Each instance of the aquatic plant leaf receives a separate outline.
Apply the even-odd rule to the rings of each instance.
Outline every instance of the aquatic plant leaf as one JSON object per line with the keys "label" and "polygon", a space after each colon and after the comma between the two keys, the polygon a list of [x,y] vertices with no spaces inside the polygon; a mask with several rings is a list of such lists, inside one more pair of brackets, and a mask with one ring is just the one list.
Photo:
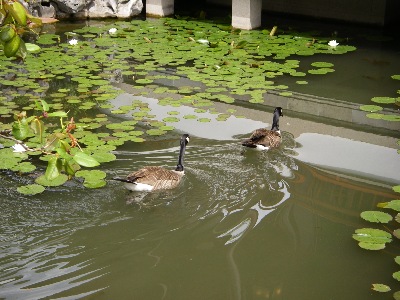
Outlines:
{"label": "aquatic plant leaf", "polygon": [[89,179],[91,180],[85,180],[83,184],[85,187],[90,188],[100,188],[105,186],[106,185],[106,181],[104,180],[95,180]]}
{"label": "aquatic plant leaf", "polygon": [[379,106],[375,105],[362,105],[364,106],[360,106],[360,109],[364,111],[371,112],[375,112],[383,110],[383,108]]}
{"label": "aquatic plant leaf", "polygon": [[400,121],[400,116],[398,115],[383,115],[382,118],[383,120],[390,121]]}
{"label": "aquatic plant leaf", "polygon": [[114,154],[107,152],[96,152],[92,154],[92,157],[100,163],[110,162],[116,160],[116,156]]}
{"label": "aquatic plant leaf", "polygon": [[392,104],[396,102],[396,98],[390,97],[373,97],[371,100],[372,102],[384,104]]}
{"label": "aquatic plant leaf", "polygon": [[45,187],[41,185],[37,184],[30,184],[32,185],[27,185],[18,187],[17,190],[20,193],[26,195],[33,195],[43,193],[41,192],[45,191]]}
{"label": "aquatic plant leaf", "polygon": [[75,176],[77,177],[81,177],[87,179],[96,179],[94,180],[103,179],[106,177],[106,173],[104,171],[98,170],[84,170],[76,172]]}
{"label": "aquatic plant leaf", "polygon": [[35,182],[40,185],[47,186],[58,186],[62,185],[68,180],[68,176],[64,174],[60,174],[59,176],[52,180],[51,181],[46,179],[45,175],[39,176],[39,177],[35,179]]}
{"label": "aquatic plant leaf", "polygon": [[400,265],[400,256],[396,256],[394,259],[397,264]]}
{"label": "aquatic plant leaf", "polygon": [[385,116],[383,114],[373,113],[369,113],[371,114],[367,114],[366,117],[373,119],[381,119]]}
{"label": "aquatic plant leaf", "polygon": [[400,80],[400,75],[392,75],[391,78],[396,80]]}
{"label": "aquatic plant leaf", "polygon": [[312,66],[320,68],[329,68],[334,66],[334,64],[333,63],[325,62],[315,62],[311,63],[311,67]]}
{"label": "aquatic plant leaf", "polygon": [[55,111],[57,112],[52,112],[48,113],[48,117],[68,117],[68,114],[66,112],[60,111]]}
{"label": "aquatic plant leaf", "polygon": [[393,294],[393,298],[396,300],[400,300],[400,291],[397,291]]}
{"label": "aquatic plant leaf", "polygon": [[51,181],[58,177],[60,174],[61,164],[60,166],[60,161],[57,156],[52,156],[48,161],[48,165],[45,172],[45,178],[49,181]]}
{"label": "aquatic plant leaf", "polygon": [[391,234],[385,231],[379,229],[367,228],[363,228],[361,229],[357,229],[353,235],[352,237],[359,242],[359,246],[364,249],[371,250],[378,250],[383,249],[385,248],[385,244],[392,241]]}
{"label": "aquatic plant leaf", "polygon": [[153,136],[157,136],[162,135],[168,132],[163,130],[157,129],[150,129],[146,131],[146,134]]}
{"label": "aquatic plant leaf", "polygon": [[74,160],[80,165],[86,167],[94,167],[100,165],[98,161],[89,155],[88,155],[83,152],[77,152],[73,157]]}
{"label": "aquatic plant leaf", "polygon": [[[393,191],[398,192],[396,193],[400,193],[400,185],[396,185],[398,186],[394,186],[392,187]],[[400,145],[400,141],[398,141],[399,146]]]}
{"label": "aquatic plant leaf", "polygon": [[372,290],[379,292],[389,292],[391,290],[389,286],[382,284],[372,284]]}
{"label": "aquatic plant leaf", "polygon": [[395,280],[400,281],[400,271],[396,271],[398,272],[393,273],[393,275],[392,275],[394,279],[397,279]]}
{"label": "aquatic plant leaf", "polygon": [[400,200],[392,200],[388,202],[385,206],[385,208],[389,208],[394,210],[398,212],[400,212]]}
{"label": "aquatic plant leaf", "polygon": [[25,43],[26,49],[29,52],[37,52],[41,50],[41,47],[35,44],[29,43]]}
{"label": "aquatic plant leaf", "polygon": [[12,128],[12,133],[15,138],[19,140],[23,140],[27,138],[29,134],[29,126],[27,121],[24,117],[22,120],[16,121],[13,123]]}
{"label": "aquatic plant leaf", "polygon": [[29,173],[35,170],[36,168],[37,167],[30,162],[22,162],[20,163],[19,163],[15,166],[11,168],[12,171],[17,172],[25,173]]}
{"label": "aquatic plant leaf", "polygon": [[308,81],[296,81],[296,84],[304,85],[308,84]]}
{"label": "aquatic plant leaf", "polygon": [[365,220],[370,222],[379,223],[388,223],[393,219],[391,215],[387,213],[379,211],[365,211],[361,213],[361,217]]}
{"label": "aquatic plant leaf", "polygon": [[385,243],[377,243],[363,242],[359,242],[359,247],[366,250],[372,250],[376,251],[377,250],[381,250],[385,248]]}
{"label": "aquatic plant leaf", "polygon": [[393,235],[397,238],[400,239],[400,229],[397,229],[393,231]]}

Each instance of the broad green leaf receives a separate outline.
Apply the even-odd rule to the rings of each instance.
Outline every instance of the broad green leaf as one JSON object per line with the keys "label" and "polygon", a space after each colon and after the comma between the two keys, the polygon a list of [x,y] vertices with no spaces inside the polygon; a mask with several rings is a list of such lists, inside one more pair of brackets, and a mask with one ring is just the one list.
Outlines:
{"label": "broad green leaf", "polygon": [[393,231],[393,235],[397,238],[400,239],[400,229],[397,229]]}
{"label": "broad green leaf", "polygon": [[36,183],[45,186],[58,186],[62,185],[68,180],[68,176],[64,174],[60,174],[59,176],[52,180],[51,181],[46,179],[45,175],[40,176],[37,178],[35,180]]}
{"label": "broad green leaf", "polygon": [[393,298],[396,300],[400,300],[400,291],[397,291],[393,294]]}
{"label": "broad green leaf", "polygon": [[385,248],[385,244],[392,241],[391,234],[385,231],[379,229],[367,228],[363,228],[361,229],[357,229],[353,235],[352,237],[359,242],[359,246],[362,248],[370,250],[379,250]]}
{"label": "broad green leaf", "polygon": [[40,100],[42,105],[42,110],[46,112],[49,110],[49,106],[47,102],[44,100]]}
{"label": "broad green leaf", "polygon": [[18,187],[17,190],[19,193],[27,195],[33,195],[41,193],[46,189],[41,185],[37,184],[30,184],[32,185],[27,185]]}
{"label": "broad green leaf", "polygon": [[65,159],[63,165],[64,170],[68,175],[72,176],[81,168],[79,164],[77,164],[72,158],[70,159]]}
{"label": "broad green leaf", "polygon": [[44,149],[47,151],[53,151],[56,146],[57,148],[58,143],[61,139],[65,138],[65,135],[61,133],[55,133],[50,135],[49,135],[46,140],[46,145],[45,143]]}
{"label": "broad green leaf", "polygon": [[382,110],[384,109],[380,106],[374,105],[362,105],[364,106],[360,106],[360,109],[364,111],[371,112],[377,112]]}
{"label": "broad green leaf", "polygon": [[86,167],[94,167],[100,165],[99,162],[92,157],[88,155],[83,152],[77,152],[73,157],[74,160],[80,165]]}
{"label": "broad green leaf", "polygon": [[396,271],[398,272],[393,273],[393,278],[397,280],[398,281],[400,281],[400,271]]}
{"label": "broad green leaf", "polygon": [[54,112],[48,113],[48,117],[68,117],[68,114],[65,112],[61,111],[58,111]]}
{"label": "broad green leaf", "polygon": [[389,208],[394,210],[398,212],[400,212],[400,200],[392,200],[390,201],[389,201],[385,207],[385,208]]}
{"label": "broad green leaf", "polygon": [[394,259],[396,263],[400,265],[400,256],[396,256]]}
{"label": "broad green leaf", "polygon": [[36,52],[40,50],[41,48],[41,47],[35,44],[29,43],[25,43],[26,48],[28,52]]}
{"label": "broad green leaf", "polygon": [[382,284],[372,284],[372,290],[374,290],[380,292],[389,292],[391,290],[389,286]]}
{"label": "broad green leaf", "polygon": [[380,250],[381,250],[385,248],[385,243],[377,243],[363,242],[359,242],[358,246],[359,245],[362,249],[371,250],[375,250],[373,251]]}
{"label": "broad green leaf", "polygon": [[23,140],[27,138],[29,134],[29,127],[27,122],[25,118],[23,118],[23,119],[15,121],[12,126],[12,133],[15,138],[19,140]]}
{"label": "broad green leaf", "polygon": [[53,180],[60,175],[59,162],[59,161],[58,157],[54,156],[52,156],[48,162],[48,165],[46,169],[45,176],[47,180],[51,181]]}
{"label": "broad green leaf", "polygon": [[[400,185],[396,185],[398,186],[394,186],[392,187],[393,191],[398,192],[396,193],[400,193]],[[398,142],[399,144],[400,142],[400,141]]]}
{"label": "broad green leaf", "polygon": [[365,211],[361,213],[361,217],[365,220],[370,222],[379,223],[387,223],[391,221],[393,219],[391,215],[390,214],[379,211]]}

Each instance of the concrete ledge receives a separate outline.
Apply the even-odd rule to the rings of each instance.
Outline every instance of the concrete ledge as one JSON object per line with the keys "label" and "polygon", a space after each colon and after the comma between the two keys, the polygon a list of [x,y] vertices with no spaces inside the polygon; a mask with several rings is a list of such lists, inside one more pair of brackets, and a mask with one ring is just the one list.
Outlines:
{"label": "concrete ledge", "polygon": [[162,17],[166,16],[173,15],[174,11],[174,6],[164,7],[162,7],[158,5],[147,4],[146,7],[146,15],[154,16],[158,16]]}

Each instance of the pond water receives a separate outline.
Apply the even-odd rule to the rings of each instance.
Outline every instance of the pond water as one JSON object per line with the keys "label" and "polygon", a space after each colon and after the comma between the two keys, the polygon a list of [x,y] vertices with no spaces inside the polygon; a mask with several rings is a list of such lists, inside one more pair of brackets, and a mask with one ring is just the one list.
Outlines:
{"label": "pond water", "polygon": [[[391,276],[397,269],[392,259],[398,254],[398,242],[388,245],[385,250],[374,252],[360,249],[352,237],[355,229],[369,226],[360,217],[361,211],[374,209],[377,203],[397,199],[391,187],[399,183],[400,162],[397,151],[398,125],[380,120],[370,120],[368,124],[358,121],[354,103],[339,105],[336,89],[324,91],[320,96],[311,89],[300,92],[329,98],[344,114],[352,110],[353,121],[338,116],[336,120],[326,118],[322,112],[329,111],[325,102],[317,101],[306,112],[295,108],[309,105],[307,101],[297,98],[298,106],[285,110],[280,125],[284,137],[280,148],[267,152],[244,151],[239,142],[254,129],[271,125],[272,106],[245,106],[221,103],[215,105],[216,111],[223,112],[232,107],[245,119],[231,115],[225,122],[218,121],[214,112],[201,113],[211,121],[205,123],[183,118],[173,124],[175,130],[141,143],[128,142],[113,151],[118,160],[101,165],[100,169],[107,173],[107,186],[100,189],[85,189],[78,178],[60,187],[47,188],[44,194],[23,197],[14,187],[31,180],[29,176],[20,176],[12,172],[2,171],[0,191],[1,220],[0,225],[0,299],[392,299],[392,295],[373,292],[370,288],[372,283],[384,283],[395,287],[397,283]],[[150,193],[136,193],[125,190],[120,182],[112,181],[112,177],[125,175],[145,165],[174,167],[177,161],[178,139],[182,132],[191,134],[185,157],[185,179],[175,190]],[[161,106],[153,96],[135,96],[128,84],[115,84],[124,92],[110,102],[117,108],[137,100],[146,103],[157,121],[167,117],[169,108],[181,115],[196,114],[195,108],[190,106],[171,107]],[[131,113],[112,116],[122,122],[131,118]],[[349,85],[356,95],[359,87]],[[105,107],[100,113],[112,115]]]}

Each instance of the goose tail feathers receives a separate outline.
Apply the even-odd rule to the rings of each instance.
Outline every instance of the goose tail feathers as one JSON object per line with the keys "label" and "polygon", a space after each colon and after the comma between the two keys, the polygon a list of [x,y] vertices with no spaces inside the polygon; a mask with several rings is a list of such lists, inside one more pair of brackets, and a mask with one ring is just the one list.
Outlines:
{"label": "goose tail feathers", "polygon": [[241,146],[245,146],[251,148],[256,148],[257,145],[251,140],[253,139],[244,139],[246,140],[242,140],[241,144],[243,145]]}

